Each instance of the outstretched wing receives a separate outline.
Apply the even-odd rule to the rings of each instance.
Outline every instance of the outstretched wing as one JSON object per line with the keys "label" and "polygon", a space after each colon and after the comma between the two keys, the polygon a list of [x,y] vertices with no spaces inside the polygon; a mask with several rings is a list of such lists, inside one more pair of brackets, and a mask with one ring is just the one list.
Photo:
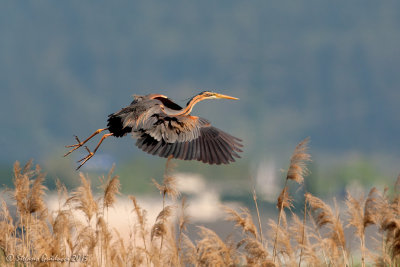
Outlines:
{"label": "outstretched wing", "polygon": [[166,158],[172,155],[175,158],[185,160],[196,160],[211,164],[227,164],[235,161],[235,158],[240,158],[237,152],[241,152],[241,140],[226,133],[214,127],[206,120],[199,117],[187,115],[167,115],[161,108],[162,105],[174,110],[179,110],[182,108],[163,95],[149,95],[145,98],[136,100],[128,107],[110,116],[109,123],[112,119],[117,118],[120,124],[121,129],[128,129],[138,139],[136,145],[144,151],[151,154]]}
{"label": "outstretched wing", "polygon": [[152,127],[145,129],[139,129],[136,135],[138,138],[136,145],[144,151],[153,155],[157,155],[161,157],[168,157],[172,155],[175,158],[185,160],[196,160],[211,164],[227,164],[235,161],[235,157],[240,158],[237,152],[242,152],[240,147],[242,147],[241,140],[226,133],[214,127],[205,119],[193,116],[176,116],[166,117],[158,115],[153,116],[155,122]]}

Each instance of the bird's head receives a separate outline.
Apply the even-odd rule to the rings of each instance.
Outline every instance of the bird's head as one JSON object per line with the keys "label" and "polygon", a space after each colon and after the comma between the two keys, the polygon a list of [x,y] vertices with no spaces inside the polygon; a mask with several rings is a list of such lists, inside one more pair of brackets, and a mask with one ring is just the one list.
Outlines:
{"label": "bird's head", "polygon": [[204,91],[199,94],[199,95],[201,98],[201,100],[208,99],[227,99],[238,100],[238,98],[230,96],[217,93],[208,91]]}

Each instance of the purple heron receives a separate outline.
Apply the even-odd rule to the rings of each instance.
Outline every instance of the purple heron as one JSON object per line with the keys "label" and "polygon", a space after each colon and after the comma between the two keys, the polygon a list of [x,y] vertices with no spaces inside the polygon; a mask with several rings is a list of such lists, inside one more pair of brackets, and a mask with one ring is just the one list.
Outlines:
{"label": "purple heron", "polygon": [[109,133],[104,134],[93,151],[86,146],[87,156],[78,161],[80,164],[77,169],[81,167],[90,159],[91,159],[105,139],[111,136],[118,137],[123,137],[130,132],[136,140],[136,146],[150,154],[166,158],[171,157],[183,160],[196,160],[211,164],[228,164],[235,161],[235,157],[240,158],[237,152],[242,152],[240,147],[242,147],[241,140],[212,126],[207,120],[190,114],[195,104],[206,99],[232,99],[237,100],[238,98],[207,91],[203,91],[189,100],[185,108],[183,108],[164,95],[158,94],[151,94],[143,96],[134,96],[133,102],[128,106],[108,116],[108,121],[107,128],[99,129],[82,142],[76,135],[75,137],[77,144],[65,146],[72,149],[63,156],[69,155],[73,151],[83,146],[91,139],[98,134],[107,130]]}

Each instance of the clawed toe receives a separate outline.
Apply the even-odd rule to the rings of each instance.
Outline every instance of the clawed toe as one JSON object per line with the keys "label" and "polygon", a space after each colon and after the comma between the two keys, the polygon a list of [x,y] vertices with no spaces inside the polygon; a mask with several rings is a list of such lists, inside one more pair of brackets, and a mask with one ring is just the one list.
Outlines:
{"label": "clawed toe", "polygon": [[76,135],[75,138],[77,142],[77,144],[65,146],[67,148],[72,148],[73,146],[73,149],[72,149],[64,155],[64,157],[68,156],[71,153],[82,146],[84,143],[80,141],[78,137]]}
{"label": "clawed toe", "polygon": [[94,153],[95,152],[91,152],[90,150],[86,145],[85,148],[88,152],[88,155],[81,159],[77,161],[79,163],[80,162],[82,163],[78,166],[76,170],[77,170],[81,167],[92,157],[93,157]]}
{"label": "clawed toe", "polygon": [[[67,148],[72,148],[71,150],[64,155],[64,157],[67,156],[77,149],[81,147],[85,144],[91,139],[98,134],[108,129],[109,128],[103,128],[105,129],[100,129],[96,130],[93,134],[83,141],[81,142],[79,138],[76,136],[74,136],[77,143],[73,145],[64,146]],[[80,164],[77,169],[77,170],[83,166],[89,159],[93,157],[93,156],[96,152],[103,141],[108,137],[114,135],[111,133],[103,135],[103,136],[98,143],[92,153],[87,146],[84,146],[88,153],[88,155],[78,161]]]}

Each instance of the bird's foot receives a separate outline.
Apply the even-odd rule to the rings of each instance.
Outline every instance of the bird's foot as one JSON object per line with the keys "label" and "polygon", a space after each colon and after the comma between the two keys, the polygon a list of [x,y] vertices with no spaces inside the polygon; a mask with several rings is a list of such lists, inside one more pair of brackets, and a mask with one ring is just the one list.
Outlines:
{"label": "bird's foot", "polygon": [[81,163],[77,168],[76,170],[80,169],[89,159],[93,157],[94,153],[95,152],[91,152],[89,148],[86,145],[85,148],[88,151],[88,155],[85,157],[77,161],[78,163],[81,162]]}
{"label": "bird's foot", "polygon": [[82,146],[84,143],[83,141],[82,143],[76,135],[75,138],[77,142],[77,144],[65,146],[67,148],[74,148],[72,149],[64,155],[64,157],[68,156],[71,153]]}

